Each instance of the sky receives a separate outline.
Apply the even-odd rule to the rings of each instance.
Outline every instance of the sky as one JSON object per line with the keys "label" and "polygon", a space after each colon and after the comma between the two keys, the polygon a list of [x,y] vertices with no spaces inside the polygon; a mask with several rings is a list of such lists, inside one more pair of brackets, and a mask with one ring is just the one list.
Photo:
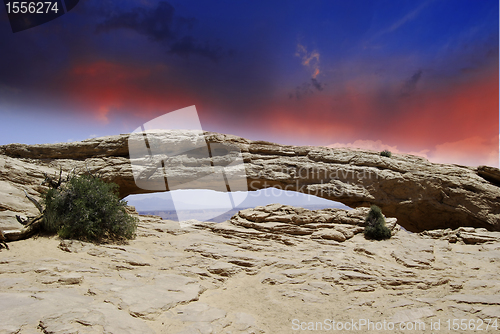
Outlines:
{"label": "sky", "polygon": [[233,1],[81,0],[74,9],[54,21],[13,34],[4,7],[0,11],[0,121],[2,125],[0,144],[65,142],[130,132],[152,118],[195,104],[204,130],[232,134],[255,140],[265,140],[284,144],[363,148],[421,155],[434,162],[499,166],[499,4],[497,0],[359,1]]}

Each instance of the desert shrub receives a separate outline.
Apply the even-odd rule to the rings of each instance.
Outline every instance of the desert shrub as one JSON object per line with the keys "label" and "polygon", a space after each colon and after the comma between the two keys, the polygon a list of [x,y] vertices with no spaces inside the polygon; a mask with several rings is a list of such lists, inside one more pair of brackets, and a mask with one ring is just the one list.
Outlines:
{"label": "desert shrub", "polygon": [[380,151],[380,156],[391,157],[392,155],[392,154],[389,150],[385,150],[381,152]]}
{"label": "desert shrub", "polygon": [[96,177],[89,175],[73,176],[67,183],[56,189],[49,189],[45,194],[43,199],[45,205],[43,229],[48,232],[56,232],[63,238],[69,238],[92,242],[115,241],[134,238],[138,219],[127,214],[125,210],[126,202],[119,199],[116,193],[118,186],[113,183],[107,183]]}
{"label": "desert shrub", "polygon": [[376,205],[372,205],[365,220],[365,228],[364,232],[365,238],[378,240],[389,239],[391,236],[391,231],[386,227],[385,223],[385,219],[380,208]]}

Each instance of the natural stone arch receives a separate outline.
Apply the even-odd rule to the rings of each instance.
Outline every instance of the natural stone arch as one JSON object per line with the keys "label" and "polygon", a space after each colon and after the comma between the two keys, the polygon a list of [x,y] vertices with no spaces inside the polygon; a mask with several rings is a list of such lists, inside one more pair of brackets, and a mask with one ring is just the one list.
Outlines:
{"label": "natural stone arch", "polygon": [[[483,166],[473,167],[432,163],[421,157],[395,154],[390,158],[381,156],[376,152],[359,150],[290,146],[260,141],[253,141],[234,136],[214,133],[206,133],[206,142],[237,147],[242,152],[249,190],[254,190],[272,187],[312,194],[342,203],[353,208],[373,204],[380,206],[385,215],[398,218],[398,223],[409,230],[418,231],[428,229],[465,226],[483,227],[493,230],[500,230],[500,171],[496,168]],[[24,165],[42,166],[44,171],[56,173],[60,165],[66,173],[75,167],[83,168],[87,166],[91,171],[100,175],[106,180],[116,182],[120,187],[120,196],[153,192],[137,187],[131,169],[128,146],[128,134],[90,139],[81,142],[37,145],[11,144],[0,147],[0,152],[5,158],[21,160]],[[44,177],[34,172],[23,176],[30,179],[26,187],[38,192],[37,182]],[[153,135],[167,145],[176,139],[158,132]],[[9,180],[9,172],[5,170],[2,177]],[[196,164],[192,165],[192,173],[198,172]],[[16,184],[16,180],[11,180],[11,184]]]}

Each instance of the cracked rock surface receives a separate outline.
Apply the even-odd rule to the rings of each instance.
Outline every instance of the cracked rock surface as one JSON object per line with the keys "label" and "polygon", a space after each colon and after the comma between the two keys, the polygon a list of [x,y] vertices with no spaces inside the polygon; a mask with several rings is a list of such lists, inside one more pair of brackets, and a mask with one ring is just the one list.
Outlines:
{"label": "cracked rock surface", "polygon": [[[89,170],[102,176],[105,180],[118,183],[122,197],[147,192],[146,187],[138,187],[134,179],[131,164],[143,166],[160,166],[164,158],[169,176],[187,182],[182,185],[191,189],[205,189],[212,173],[212,163],[216,166],[228,166],[229,157],[235,152],[241,152],[241,164],[225,169],[226,175],[240,185],[252,190],[274,187],[281,189],[306,193],[343,203],[350,207],[368,207],[372,204],[379,206],[386,215],[397,218],[400,225],[411,231],[420,232],[424,230],[444,228],[474,227],[500,231],[500,169],[487,166],[470,167],[457,165],[432,163],[421,157],[396,153],[389,158],[372,151],[318,147],[281,145],[262,141],[254,141],[235,136],[215,133],[206,133],[202,140],[215,148],[212,160],[187,150],[175,153],[175,158],[167,159],[166,155],[135,157],[131,160],[129,154],[129,134],[89,139],[81,142],[33,145],[15,144],[0,146],[0,230],[21,228],[15,218],[16,214],[36,214],[36,210],[31,203],[24,198],[24,190],[37,199],[44,188],[40,184],[44,177],[43,173],[56,176],[62,167],[64,177],[74,168]],[[148,140],[162,148],[183,147],[194,139],[182,131],[161,132],[153,131],[147,134]],[[164,174],[153,168],[144,182],[164,182]],[[219,155],[218,150],[229,153]]]}
{"label": "cracked rock surface", "polygon": [[[430,333],[430,323],[440,320],[442,329],[447,319],[471,319],[477,322],[500,318],[500,242],[497,234],[474,228],[458,231],[435,230],[422,234],[407,233],[394,222],[389,224],[393,231],[392,239],[382,241],[365,240],[362,231],[364,212],[360,211],[324,210],[312,211],[281,205],[270,205],[242,211],[225,223],[191,223],[188,228],[181,228],[180,224],[151,216],[141,216],[137,238],[126,245],[98,245],[53,237],[41,237],[10,243],[11,251],[0,250],[0,333],[292,333],[294,322],[322,322],[327,319],[344,322],[363,318],[375,322],[387,321],[395,323],[422,322],[428,327],[420,333]],[[396,329],[386,332],[395,333],[408,332]],[[327,235],[336,235],[344,238],[323,237]]]}

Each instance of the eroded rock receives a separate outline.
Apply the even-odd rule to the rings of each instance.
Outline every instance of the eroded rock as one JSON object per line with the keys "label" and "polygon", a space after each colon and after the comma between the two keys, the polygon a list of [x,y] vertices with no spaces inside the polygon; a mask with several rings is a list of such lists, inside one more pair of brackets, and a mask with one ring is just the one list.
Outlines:
{"label": "eroded rock", "polygon": [[[500,230],[500,212],[498,204],[500,196],[500,172],[497,168],[485,166],[470,167],[432,163],[421,157],[396,153],[390,158],[380,156],[378,152],[318,147],[297,147],[244,139],[239,137],[208,132],[205,139],[208,143],[241,150],[249,189],[254,190],[270,187],[302,192],[341,202],[351,207],[378,205],[386,215],[397,218],[399,224],[409,230],[416,231],[443,228],[455,229],[461,226],[483,227],[489,230]],[[120,187],[121,196],[149,192],[136,185],[132,172],[128,150],[128,134],[90,139],[81,142],[35,145],[13,144],[0,146],[0,229],[19,229],[15,214],[32,215],[37,211],[24,197],[23,190],[27,190],[31,196],[38,197],[44,188],[40,185],[45,173],[55,176],[62,167],[65,175],[76,167],[84,171],[87,164],[92,172],[100,174],[106,180],[116,182]],[[193,175],[209,174],[210,164],[195,160],[186,153],[175,157],[185,167],[181,170],[168,170],[180,179],[193,179]],[[184,134],[177,132],[148,132],[148,138],[166,147],[178,145],[187,140]],[[213,157],[215,163],[223,165],[227,159],[223,154]],[[193,181],[189,187],[202,189],[207,185]],[[163,179],[164,175],[160,173],[153,173],[150,181]],[[258,219],[266,219],[266,213],[259,213]],[[283,215],[279,219],[287,222],[287,216]],[[302,222],[307,223],[309,218],[304,215]],[[315,217],[319,223],[323,217]]]}
{"label": "eroded rock", "polygon": [[[364,221],[369,209],[364,207],[352,210],[334,209],[311,210],[279,204],[268,205],[240,211],[228,221],[223,223],[197,223],[192,226],[196,228],[210,228],[213,232],[225,235],[245,235],[249,238],[262,239],[272,239],[293,245],[293,240],[283,238],[287,235],[307,237],[318,241],[325,240],[330,240],[338,242],[343,242],[364,231]],[[395,218],[388,218],[387,227],[391,229],[393,235],[400,231]]]}
{"label": "eroded rock", "polygon": [[[195,223],[178,234],[179,224],[152,217],[142,217],[139,226],[141,233],[127,245],[100,245],[42,237],[16,242],[16,246],[0,255],[0,333],[34,333],[42,331],[56,333],[291,333],[293,319],[312,322],[333,319],[346,322],[362,317],[374,322],[384,321],[426,323],[428,332],[430,321],[458,318],[475,320],[496,318],[499,313],[498,273],[500,269],[500,241],[491,241],[481,244],[452,243],[442,237],[446,235],[443,231],[432,233],[436,238],[399,231],[390,239],[381,241],[366,240],[360,231],[342,242],[312,237],[316,233],[295,234],[279,225],[262,231],[230,221],[221,224]],[[288,224],[299,229],[333,231],[363,229],[360,223],[362,216],[349,218],[352,224],[341,222],[343,214],[334,210],[317,213],[279,205],[256,208],[256,212],[268,212],[270,219],[257,223],[244,219],[250,224]],[[292,219],[298,215],[324,217],[320,222]],[[461,233],[488,233],[477,229],[463,229]],[[291,216],[278,222],[271,217],[283,217],[285,210]],[[150,265],[131,265],[131,260],[144,262]]]}

